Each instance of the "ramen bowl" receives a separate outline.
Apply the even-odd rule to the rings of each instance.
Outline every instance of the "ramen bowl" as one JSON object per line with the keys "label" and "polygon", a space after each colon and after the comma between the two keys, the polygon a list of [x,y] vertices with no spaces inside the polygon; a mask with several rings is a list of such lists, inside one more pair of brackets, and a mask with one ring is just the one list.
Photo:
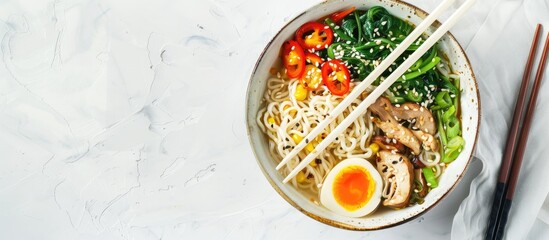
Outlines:
{"label": "ramen bowl", "polygon": [[[295,188],[290,184],[283,184],[284,176],[275,169],[278,163],[270,153],[267,136],[262,132],[256,121],[259,110],[265,105],[263,97],[267,87],[266,83],[270,75],[270,69],[280,63],[279,54],[282,44],[293,36],[298,28],[306,22],[317,20],[331,13],[343,10],[354,6],[358,9],[366,9],[375,6],[381,6],[385,8],[393,15],[417,25],[427,16],[426,12],[412,5],[394,0],[331,0],[322,2],[310,8],[288,22],[273,38],[267,45],[260,56],[251,75],[247,90],[246,103],[246,119],[249,141],[258,163],[266,178],[281,197],[298,210],[316,220],[329,225],[345,229],[365,231],[392,227],[409,221],[423,214],[437,205],[454,189],[464,174],[471,160],[477,141],[480,116],[480,108],[478,86],[470,63],[462,47],[450,33],[446,34],[439,42],[439,49],[444,53],[454,72],[460,75],[461,86],[460,105],[462,130],[462,136],[466,143],[464,148],[458,158],[449,165],[439,179],[439,186],[431,190],[425,198],[423,203],[414,205],[398,210],[380,208],[372,214],[359,218],[347,217],[336,214],[312,200],[310,196]],[[425,34],[430,35],[440,23],[436,22]]]}

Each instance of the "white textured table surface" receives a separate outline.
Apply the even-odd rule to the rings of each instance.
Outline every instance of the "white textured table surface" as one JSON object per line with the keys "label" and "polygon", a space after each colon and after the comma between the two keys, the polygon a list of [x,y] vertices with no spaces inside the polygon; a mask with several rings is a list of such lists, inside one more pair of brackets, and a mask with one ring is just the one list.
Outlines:
{"label": "white textured table surface", "polygon": [[[318,1],[193,0],[177,1],[96,1],[86,0],[34,1],[0,1],[0,29],[1,43],[0,88],[0,239],[361,239],[366,236],[388,239],[449,239],[453,218],[461,201],[468,195],[470,183],[482,166],[479,161],[474,161],[464,179],[445,201],[423,216],[399,227],[373,232],[356,232],[341,230],[316,222],[292,208],[270,187],[257,166],[247,141],[244,119],[244,95],[250,71],[264,45],[282,25],[299,12]],[[436,1],[413,1],[431,11]],[[468,42],[474,36],[460,33],[458,25],[457,38]]]}

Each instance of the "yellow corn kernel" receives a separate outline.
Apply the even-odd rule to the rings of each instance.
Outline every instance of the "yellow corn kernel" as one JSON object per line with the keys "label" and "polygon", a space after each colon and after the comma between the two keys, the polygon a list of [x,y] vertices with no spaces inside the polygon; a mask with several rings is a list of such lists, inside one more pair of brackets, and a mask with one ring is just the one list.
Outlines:
{"label": "yellow corn kernel", "polygon": [[273,117],[269,117],[267,121],[268,121],[269,124],[275,124],[276,122],[275,118]]}
{"label": "yellow corn kernel", "polygon": [[295,116],[297,112],[295,109],[293,109],[289,111],[289,113],[292,117],[296,117]]}
{"label": "yellow corn kernel", "polygon": [[[294,109],[291,109],[289,112],[289,113],[292,117],[296,115],[295,114],[298,112]],[[289,105],[285,105],[283,108],[283,110],[287,110],[290,106]]]}
{"label": "yellow corn kernel", "polygon": [[317,166],[316,159],[312,161],[308,164],[312,167],[316,167]]}
{"label": "yellow corn kernel", "polygon": [[295,96],[296,100],[301,101],[305,100],[307,96],[308,92],[308,91],[305,87],[300,84],[298,84],[294,93],[294,98]]}
{"label": "yellow corn kernel", "polygon": [[306,178],[305,174],[301,171],[297,174],[296,179],[298,183],[300,183],[304,182],[306,179]]}
{"label": "yellow corn kernel", "polygon": [[371,149],[374,155],[378,153],[376,152],[378,152],[380,148],[378,144],[374,143],[373,143],[371,144],[370,144],[369,148]]}
{"label": "yellow corn kernel", "polygon": [[[315,148],[316,142],[314,141],[312,141],[307,144],[305,148],[308,152],[312,152]],[[296,144],[299,144],[303,139],[303,137],[299,135],[293,133],[292,138]]]}
{"label": "yellow corn kernel", "polygon": [[295,134],[294,135],[293,133],[292,138],[296,144],[299,144],[303,139],[303,137],[299,135]]}
{"label": "yellow corn kernel", "polygon": [[305,148],[308,152],[312,152],[315,148],[315,145],[314,147],[313,142],[311,142],[307,144]]}

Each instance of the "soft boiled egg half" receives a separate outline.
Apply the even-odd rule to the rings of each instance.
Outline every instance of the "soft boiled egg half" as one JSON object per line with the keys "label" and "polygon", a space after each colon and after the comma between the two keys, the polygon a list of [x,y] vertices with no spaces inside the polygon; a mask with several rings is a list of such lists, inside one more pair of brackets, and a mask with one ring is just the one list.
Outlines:
{"label": "soft boiled egg half", "polygon": [[334,212],[341,215],[351,217],[361,217],[370,213],[376,209],[381,200],[381,193],[383,185],[381,176],[370,162],[361,158],[351,158],[342,161],[335,166],[327,175],[321,189],[320,196],[320,201],[325,207]]}

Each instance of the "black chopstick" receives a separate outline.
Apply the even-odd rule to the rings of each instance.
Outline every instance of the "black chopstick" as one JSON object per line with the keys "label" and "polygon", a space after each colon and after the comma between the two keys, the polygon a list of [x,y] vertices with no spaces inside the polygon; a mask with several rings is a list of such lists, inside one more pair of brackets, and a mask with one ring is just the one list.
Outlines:
{"label": "black chopstick", "polygon": [[[538,67],[534,83],[528,104],[523,124],[518,141],[513,148],[516,147],[511,168],[506,169],[508,177],[506,182],[504,182],[503,188],[504,190],[499,199],[497,198],[499,189],[496,189],[496,194],[494,202],[499,201],[500,204],[495,221],[491,221],[494,213],[494,206],[493,206],[487,233],[486,235],[486,239],[502,239],[507,221],[518,178],[520,171],[531,125],[540,88],[548,52],[549,52],[549,35],[548,33],[545,43],[542,55]],[[501,171],[505,170],[503,165]],[[508,154],[507,149],[506,150],[506,154]],[[500,184],[498,181],[498,188]],[[509,176],[509,170],[511,171]],[[504,155],[504,160],[506,159]]]}

